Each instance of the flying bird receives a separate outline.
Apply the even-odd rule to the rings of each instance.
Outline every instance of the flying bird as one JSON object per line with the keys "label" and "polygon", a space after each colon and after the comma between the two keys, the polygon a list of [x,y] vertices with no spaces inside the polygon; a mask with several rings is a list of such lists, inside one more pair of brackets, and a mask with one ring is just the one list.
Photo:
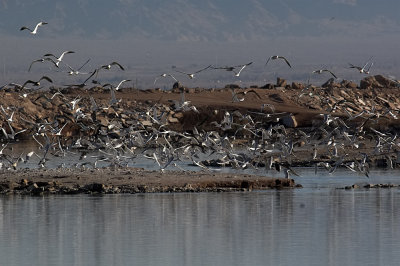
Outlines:
{"label": "flying bird", "polygon": [[161,78],[165,78],[169,76],[170,77],[176,81],[177,83],[178,81],[172,74],[168,74],[164,73],[155,78],[154,82],[154,86],[156,84],[157,80]]}
{"label": "flying bird", "polygon": [[[353,68],[358,70],[360,74],[361,73],[369,74],[370,68],[372,67],[373,63],[374,62],[371,62],[372,57],[370,57],[370,59],[365,63],[363,67],[357,66],[354,65],[349,63],[350,67],[348,68]],[[369,65],[368,69],[365,68]]]}
{"label": "flying bird", "polygon": [[[220,69],[233,72],[236,74],[234,75],[238,77],[243,69],[248,66],[252,64],[254,62],[248,62],[250,63],[239,65],[233,66],[217,67],[211,66],[212,69]],[[237,69],[239,69],[239,71],[234,71]]]}
{"label": "flying bird", "polygon": [[232,70],[235,74],[236,77],[239,77],[240,74],[243,70],[245,68],[253,63],[254,62],[249,62],[251,63],[248,63],[237,67],[241,67],[239,71],[237,72],[234,70]]}
{"label": "flying bird", "polygon": [[56,62],[56,66],[58,67],[60,62],[62,61],[63,57],[67,54],[76,53],[73,51],[65,51],[58,57],[53,54],[50,54],[50,53],[43,55],[46,57],[54,57],[56,61],[54,62]]}
{"label": "flying bird", "polygon": [[98,68],[94,71],[96,75],[95,74],[95,79],[97,79],[98,74],[101,69],[109,70],[113,67],[111,66],[116,66],[122,70],[126,70],[125,69],[122,65],[117,62],[114,61],[109,64],[103,65]]}
{"label": "flying bird", "polygon": [[[119,90],[121,85],[126,82],[127,82],[132,80],[126,79],[122,80],[115,88],[116,92],[117,91]],[[110,86],[112,89],[113,87],[113,85],[108,83],[106,84],[104,84],[103,87]]]}
{"label": "flying bird", "polygon": [[45,80],[46,80],[51,83],[53,82],[50,78],[46,76],[43,76],[37,81],[28,80],[23,84],[21,89],[23,89],[28,83],[33,85],[34,86],[40,86],[40,81]]}
{"label": "flying bird", "polygon": [[28,71],[29,73],[31,69],[33,64],[40,62],[42,63],[46,61],[48,61],[52,63],[52,64],[58,68],[57,62],[53,60],[54,59],[47,57],[49,58],[42,58],[32,61],[28,69]]}
{"label": "flying bird", "polygon": [[360,74],[361,73],[364,73],[368,75],[371,67],[372,67],[373,63],[374,62],[371,62],[367,70],[366,67],[369,63],[368,61],[363,67],[357,66],[354,65],[349,63],[350,67],[348,68],[354,68],[358,70]]}
{"label": "flying bird", "polygon": [[258,99],[261,99],[261,97],[256,91],[252,89],[239,92],[236,92],[233,88],[231,89],[232,95],[232,102],[241,102],[245,100],[245,98],[239,98],[238,99],[238,95],[243,95],[243,97],[247,94],[250,93],[254,93]]}
{"label": "flying bird", "polygon": [[107,70],[111,69],[111,67],[115,65],[116,66],[118,66],[121,70],[125,70],[123,66],[117,62],[112,62],[112,63],[105,65],[103,65],[99,68],[102,69],[107,69]]}
{"label": "flying bird", "polygon": [[175,70],[176,72],[187,75],[190,79],[193,79],[195,75],[196,74],[201,72],[212,67],[212,65],[210,65],[206,67],[197,71],[192,73],[188,73],[181,71]]}
{"label": "flying bird", "polygon": [[70,75],[88,74],[90,74],[86,72],[84,73],[79,71],[91,60],[89,58],[84,64],[77,69],[72,68],[70,65],[66,64],[67,66],[70,70],[66,72]]}
{"label": "flying bird", "polygon": [[43,22],[39,22],[35,27],[33,30],[25,26],[21,27],[20,30],[20,31],[25,30],[31,31],[30,32],[31,34],[36,35],[37,33],[37,31],[40,26],[48,24],[49,23]]}
{"label": "flying bird", "polygon": [[272,60],[281,59],[285,61],[287,65],[291,68],[291,64],[289,62],[286,58],[282,56],[275,55],[270,57],[269,57],[265,65],[266,66],[270,60]]}
{"label": "flying bird", "polygon": [[318,70],[312,71],[312,73],[321,74],[324,72],[329,72],[336,80],[337,78],[337,76],[331,71],[327,69],[320,69]]}

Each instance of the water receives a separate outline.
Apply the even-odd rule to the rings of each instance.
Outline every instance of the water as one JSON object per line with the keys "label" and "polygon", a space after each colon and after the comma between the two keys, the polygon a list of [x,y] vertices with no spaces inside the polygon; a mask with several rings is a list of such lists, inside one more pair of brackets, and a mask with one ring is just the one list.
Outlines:
{"label": "water", "polygon": [[[86,195],[34,197],[8,196],[0,197],[0,265],[288,265],[397,265],[400,258],[400,189],[343,190],[332,188],[333,180],[343,178],[334,176],[315,177],[305,175],[303,170],[302,178],[306,188],[292,190],[225,193],[198,193],[90,196]],[[397,173],[383,173],[379,180],[385,182],[393,181]],[[362,176],[354,176],[349,179],[362,180]]]}

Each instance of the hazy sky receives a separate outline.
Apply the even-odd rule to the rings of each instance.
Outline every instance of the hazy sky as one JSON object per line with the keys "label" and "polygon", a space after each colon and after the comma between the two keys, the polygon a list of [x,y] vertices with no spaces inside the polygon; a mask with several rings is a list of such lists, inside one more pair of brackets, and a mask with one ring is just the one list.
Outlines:
{"label": "hazy sky", "polygon": [[[347,68],[349,62],[360,65],[373,56],[375,74],[400,76],[398,46],[400,39],[400,1],[394,0],[300,0],[241,1],[237,0],[189,1],[120,0],[116,1],[96,0],[75,0],[65,1],[43,0],[0,0],[0,36],[1,40],[0,59],[1,67],[0,84],[11,82],[22,82],[27,79],[37,79],[43,74],[56,77],[58,85],[77,82],[84,77],[69,77],[63,72],[56,73],[45,64],[35,64],[30,72],[26,71],[33,60],[41,58],[45,53],[61,54],[63,50],[74,50],[75,54],[67,55],[64,60],[74,67],[78,67],[89,58],[89,64],[81,70],[88,72],[102,64],[117,61],[126,66],[126,71],[111,71],[101,76],[105,80],[117,81],[123,78],[130,78],[143,88],[152,87],[155,76],[165,72],[172,73],[188,86],[217,85],[223,83],[243,82],[261,85],[280,76],[293,80],[304,80],[310,71],[323,67],[329,67],[344,79],[359,79],[359,74]],[[240,64],[254,62],[238,79],[227,72],[207,72],[190,81],[173,70],[171,66],[190,72],[211,64],[222,65]],[[293,70],[277,62],[264,68],[266,58],[274,54],[284,55],[292,62]],[[27,31],[19,31],[21,26],[33,27],[39,20],[50,23],[40,28],[38,34],[34,36]],[[171,85],[169,80],[162,80],[157,86]],[[326,77],[315,77],[316,81]]]}

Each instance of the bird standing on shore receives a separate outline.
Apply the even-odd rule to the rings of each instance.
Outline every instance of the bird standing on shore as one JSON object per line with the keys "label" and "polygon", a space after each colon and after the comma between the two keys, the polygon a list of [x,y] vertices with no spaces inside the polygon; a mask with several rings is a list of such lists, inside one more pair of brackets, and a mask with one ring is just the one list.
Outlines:
{"label": "bird standing on shore", "polygon": [[20,31],[25,30],[31,31],[30,32],[32,35],[36,35],[39,27],[43,25],[49,24],[45,22],[39,22],[35,27],[33,30],[25,26],[22,26],[20,29]]}
{"label": "bird standing on shore", "polygon": [[281,59],[285,61],[287,65],[291,68],[291,64],[289,62],[284,56],[275,55],[273,56],[272,56],[268,58],[266,63],[265,66],[267,65],[270,60],[272,60]]}

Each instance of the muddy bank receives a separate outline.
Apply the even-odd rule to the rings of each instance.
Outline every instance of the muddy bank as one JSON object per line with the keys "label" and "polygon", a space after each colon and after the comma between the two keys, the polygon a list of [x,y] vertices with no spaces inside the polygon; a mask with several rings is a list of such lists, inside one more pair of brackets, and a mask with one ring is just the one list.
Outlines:
{"label": "muddy bank", "polygon": [[132,194],[137,193],[190,192],[213,192],[244,191],[274,189],[281,189],[299,187],[292,179],[275,178],[243,174],[231,174],[206,172],[158,171],[152,171],[136,168],[125,168],[123,169],[92,169],[88,170],[68,169],[35,169],[11,171],[4,171],[0,173],[0,194],[46,195],[51,194],[91,194],[95,193],[108,194],[128,193]]}

